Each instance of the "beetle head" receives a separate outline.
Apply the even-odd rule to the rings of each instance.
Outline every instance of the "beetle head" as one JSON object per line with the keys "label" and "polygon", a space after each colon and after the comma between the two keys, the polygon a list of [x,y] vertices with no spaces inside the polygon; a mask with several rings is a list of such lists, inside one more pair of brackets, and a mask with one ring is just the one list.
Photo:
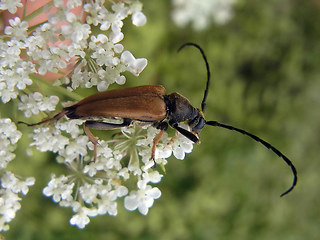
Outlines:
{"label": "beetle head", "polygon": [[192,119],[188,121],[188,125],[191,127],[192,131],[193,132],[198,134],[206,124],[206,122],[204,118],[204,116],[201,110],[197,109],[197,113],[198,112],[196,116]]}

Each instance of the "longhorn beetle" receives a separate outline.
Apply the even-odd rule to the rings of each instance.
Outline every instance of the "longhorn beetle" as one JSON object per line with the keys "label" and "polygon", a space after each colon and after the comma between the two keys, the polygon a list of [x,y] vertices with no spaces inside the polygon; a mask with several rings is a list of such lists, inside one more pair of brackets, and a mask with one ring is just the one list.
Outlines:
{"label": "longhorn beetle", "polygon": [[[200,51],[206,65],[207,75],[207,80],[203,98],[201,105],[201,110],[192,106],[188,99],[177,93],[165,94],[165,88],[159,85],[149,85],[106,91],[89,96],[71,106],[64,108],[57,114],[53,118],[45,119],[37,123],[31,124],[20,122],[30,126],[36,126],[54,120],[58,120],[64,116],[70,119],[81,119],[86,120],[84,124],[84,130],[87,135],[94,145],[94,160],[96,159],[98,139],[92,134],[89,128],[104,130],[117,129],[123,127],[127,127],[135,124],[142,125],[150,125],[161,130],[153,141],[151,159],[155,160],[155,153],[156,145],[160,140],[163,134],[167,129],[169,125],[187,138],[196,143],[200,143],[198,136],[199,133],[205,125],[215,126],[238,132],[249,137],[262,144],[284,160],[287,165],[291,168],[293,175],[293,182],[291,186],[288,190],[281,194],[282,197],[292,191],[297,182],[297,172],[291,161],[277,149],[267,142],[256,136],[244,130],[214,121],[209,121],[205,120],[204,113],[206,106],[206,100],[208,93],[210,82],[210,71],[207,59],[202,49],[197,44],[191,43],[186,43],[179,48],[179,51],[186,46],[194,46]],[[109,119],[121,119],[122,123],[110,123],[103,121]],[[192,129],[189,131],[180,127],[179,124],[184,122]]]}

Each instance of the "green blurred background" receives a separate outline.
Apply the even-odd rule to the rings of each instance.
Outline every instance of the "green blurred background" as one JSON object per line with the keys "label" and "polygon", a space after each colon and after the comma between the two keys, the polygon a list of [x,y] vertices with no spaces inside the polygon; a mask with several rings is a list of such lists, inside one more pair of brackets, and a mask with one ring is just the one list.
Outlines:
{"label": "green blurred background", "polygon": [[174,25],[170,16],[172,9],[171,1],[150,1],[144,0],[144,12],[149,22],[142,28],[133,27],[128,18],[123,31],[125,35],[123,45],[137,57],[147,57],[148,65],[138,79],[128,73],[126,86],[149,84],[163,84],[169,92],[179,91],[199,108],[205,85],[206,74],[204,63],[197,49],[187,48],[177,54],[178,47],[187,41],[197,43],[204,49],[210,65],[213,78],[207,102],[206,116],[208,120],[215,120],[242,128],[259,136],[274,145],[292,160],[298,171],[299,178],[296,190],[281,199],[279,195],[289,187],[292,181],[292,175],[289,168],[282,160],[259,144],[244,136],[221,128],[205,127],[201,133],[201,145],[195,146],[193,152],[182,161],[170,157],[164,178],[158,186],[162,192],[161,198],[155,201],[147,216],[124,210],[123,201],[119,202],[117,217],[101,216],[94,218],[83,231],[69,225],[71,210],[58,207],[52,200],[43,196],[41,190],[49,180],[51,172],[59,172],[59,166],[55,163],[51,154],[34,153],[33,157],[26,157],[24,139],[17,149],[17,161],[11,166],[19,174],[36,176],[36,184],[22,202],[22,208],[10,225],[10,231],[4,234],[6,239],[102,239],[217,239],[222,240],[245,239],[273,240],[280,239],[320,239],[320,182],[318,157],[320,138],[320,93],[320,0],[269,0],[265,1],[241,0],[235,5],[233,19],[223,26],[212,24],[204,31],[195,31],[191,27],[179,28]]}

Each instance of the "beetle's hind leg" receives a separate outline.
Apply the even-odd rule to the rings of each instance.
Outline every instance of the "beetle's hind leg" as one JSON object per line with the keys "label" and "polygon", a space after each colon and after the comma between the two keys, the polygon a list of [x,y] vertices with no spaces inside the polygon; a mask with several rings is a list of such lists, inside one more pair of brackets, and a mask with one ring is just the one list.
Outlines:
{"label": "beetle's hind leg", "polygon": [[84,124],[84,130],[90,141],[93,143],[94,147],[94,157],[93,161],[95,162],[97,157],[97,152],[98,138],[93,135],[89,128],[91,128],[101,130],[108,130],[117,129],[123,127],[129,126],[131,124],[132,120],[130,119],[124,119],[123,123],[118,124],[112,123],[101,122],[93,121],[86,121]]}

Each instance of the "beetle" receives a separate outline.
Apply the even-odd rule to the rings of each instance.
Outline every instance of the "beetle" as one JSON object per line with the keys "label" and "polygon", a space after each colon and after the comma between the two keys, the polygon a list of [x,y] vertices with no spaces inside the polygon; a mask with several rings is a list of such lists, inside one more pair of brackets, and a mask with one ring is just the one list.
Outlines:
{"label": "beetle", "polygon": [[[206,100],[208,93],[210,82],[210,71],[207,59],[201,47],[193,43],[186,43],[181,46],[178,51],[182,49],[186,46],[192,46],[197,48],[201,53],[206,65],[207,75],[206,87],[200,109],[193,107],[187,98],[175,92],[167,95],[163,86],[157,85],[149,85],[120,89],[106,91],[92,95],[68,107],[63,108],[60,112],[53,117],[33,124],[29,124],[21,122],[29,126],[36,126],[56,119],[56,121],[65,116],[70,119],[81,119],[86,120],[84,123],[84,131],[94,145],[94,161],[96,158],[98,139],[91,133],[90,128],[102,130],[107,130],[116,129],[133,125],[151,125],[160,130],[153,142],[151,158],[155,161],[155,153],[156,145],[160,140],[164,132],[170,126],[195,143],[200,143],[198,135],[205,125],[215,126],[238,132],[249,137],[265,146],[285,161],[286,164],[291,168],[293,175],[293,182],[291,186],[288,190],[280,195],[283,196],[291,192],[296,185],[297,181],[297,172],[295,167],[289,159],[276,148],[269,143],[258,137],[242,129],[214,121],[209,121],[205,120],[204,113],[206,106]],[[108,119],[121,119],[122,123],[112,123],[104,121]],[[190,127],[191,131],[185,129],[179,126],[180,123],[185,123]]]}

